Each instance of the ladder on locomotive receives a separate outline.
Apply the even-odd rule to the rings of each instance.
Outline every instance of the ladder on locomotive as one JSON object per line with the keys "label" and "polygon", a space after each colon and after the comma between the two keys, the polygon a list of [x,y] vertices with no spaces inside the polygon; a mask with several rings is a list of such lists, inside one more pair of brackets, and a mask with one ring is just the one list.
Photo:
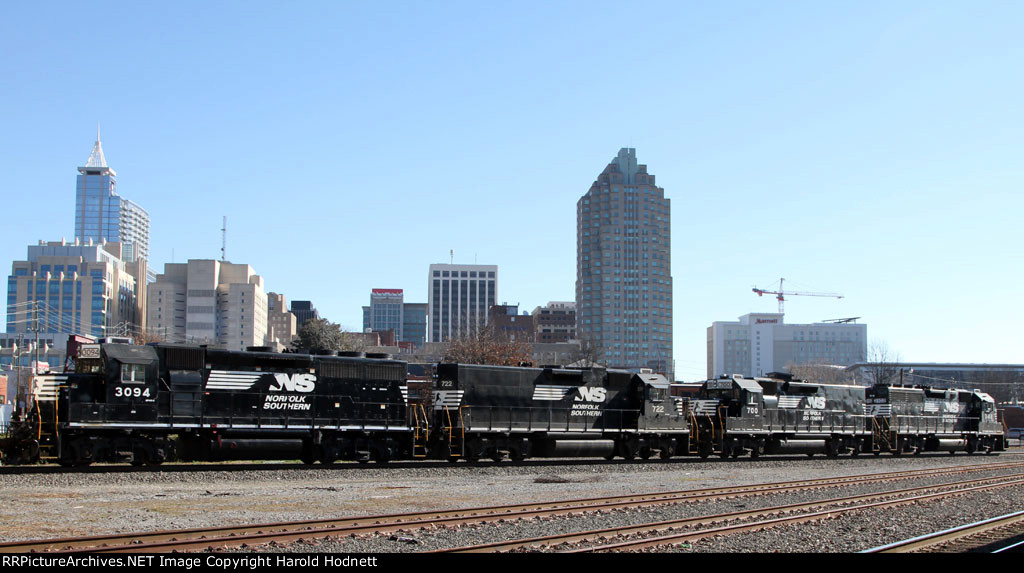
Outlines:
{"label": "ladder on locomotive", "polygon": [[414,427],[413,446],[413,457],[418,458],[425,458],[428,454],[429,428],[429,424],[425,409],[422,404],[417,404],[413,406]]}
{"label": "ladder on locomotive", "polygon": [[32,406],[29,410],[29,416],[34,416],[36,434],[35,438],[39,449],[39,460],[44,461],[57,461],[60,456],[60,441],[58,396],[67,376],[43,375],[34,378],[32,384]]}
{"label": "ladder on locomotive", "polygon": [[892,423],[889,417],[872,416],[872,452],[890,451],[894,450],[898,440],[897,432]]}
{"label": "ladder on locomotive", "polygon": [[689,412],[689,429],[690,429],[688,441],[688,453],[695,456],[698,452],[698,445],[700,434],[699,425],[695,414],[692,409]]}
{"label": "ladder on locomotive", "polygon": [[[700,453],[700,449],[701,433],[698,415],[691,409],[689,413],[689,424],[688,453],[692,455],[696,455]],[[724,447],[725,426],[724,428],[725,406],[719,405],[717,416],[720,428],[718,433]],[[715,419],[709,414],[702,414],[708,421],[707,425],[711,434],[710,441],[713,450],[716,437]]]}
{"label": "ladder on locomotive", "polygon": [[447,432],[448,454],[450,458],[455,458],[464,457],[465,453],[465,427],[462,412],[462,407],[456,408],[458,425],[456,426],[451,416],[452,408],[444,407],[446,422],[442,430]]}

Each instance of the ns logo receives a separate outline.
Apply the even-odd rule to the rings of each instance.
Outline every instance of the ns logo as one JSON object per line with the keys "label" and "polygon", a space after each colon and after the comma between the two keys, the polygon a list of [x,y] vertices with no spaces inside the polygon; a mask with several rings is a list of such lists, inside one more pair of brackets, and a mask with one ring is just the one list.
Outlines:
{"label": "ns logo", "polygon": [[575,401],[604,402],[606,398],[606,394],[607,390],[605,388],[595,387],[591,388],[585,387],[579,387],[578,390],[579,394],[573,398]]}
{"label": "ns logo", "polygon": [[301,392],[306,393],[311,392],[315,389],[316,376],[312,374],[298,374],[290,375],[283,373],[278,373],[274,375],[274,380],[269,389],[271,391],[278,391]]}
{"label": "ns logo", "polygon": [[825,409],[826,405],[826,400],[824,396],[807,396],[806,399],[806,407],[810,409],[817,409],[821,410]]}

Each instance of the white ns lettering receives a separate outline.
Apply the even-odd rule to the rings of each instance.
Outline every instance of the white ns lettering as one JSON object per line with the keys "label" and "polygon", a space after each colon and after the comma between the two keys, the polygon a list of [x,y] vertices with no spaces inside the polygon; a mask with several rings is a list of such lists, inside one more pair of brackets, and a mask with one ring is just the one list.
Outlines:
{"label": "white ns lettering", "polygon": [[597,387],[593,388],[583,387],[578,387],[579,395],[575,397],[575,401],[603,402],[606,398],[606,389]]}
{"label": "white ns lettering", "polygon": [[276,386],[272,384],[269,389],[272,391],[294,391],[307,393],[314,391],[316,379],[315,375],[309,374],[295,374],[290,376],[284,373],[279,373],[274,375]]}

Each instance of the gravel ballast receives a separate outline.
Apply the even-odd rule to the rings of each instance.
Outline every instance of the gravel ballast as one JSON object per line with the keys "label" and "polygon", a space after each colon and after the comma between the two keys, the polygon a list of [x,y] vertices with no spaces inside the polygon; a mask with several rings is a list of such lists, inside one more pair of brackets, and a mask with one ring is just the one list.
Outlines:
{"label": "gravel ballast", "polygon": [[[487,506],[500,504],[719,487],[905,470],[1022,461],[1024,457],[1012,451],[999,456],[927,455],[912,457],[870,456],[853,459],[797,458],[616,463],[529,462],[519,465],[509,464],[368,466],[341,464],[330,467],[281,467],[232,471],[0,474],[0,484],[5,500],[0,509],[5,525],[0,540],[6,541],[168,529]],[[764,531],[703,540],[656,551],[717,552],[801,552],[856,551],[945,528],[1024,509],[1024,487],[1011,487],[988,493],[948,496],[938,501],[891,509],[865,510],[806,525],[779,527]],[[900,481],[900,485],[876,484],[827,489],[809,493],[748,497],[589,514],[580,517],[521,520],[500,524],[296,543],[286,547],[258,547],[245,550],[317,552],[409,552],[679,518],[951,481],[956,478],[947,477]],[[991,473],[973,472],[962,475],[963,480]]]}

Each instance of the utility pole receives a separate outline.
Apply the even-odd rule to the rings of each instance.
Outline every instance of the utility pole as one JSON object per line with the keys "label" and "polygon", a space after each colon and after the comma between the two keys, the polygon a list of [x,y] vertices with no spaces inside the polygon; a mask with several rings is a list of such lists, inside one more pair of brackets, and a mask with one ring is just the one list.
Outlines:
{"label": "utility pole", "polygon": [[38,300],[33,300],[34,319],[35,341],[35,352],[36,358],[34,368],[33,377],[38,373],[39,357],[39,328],[38,305]]}

